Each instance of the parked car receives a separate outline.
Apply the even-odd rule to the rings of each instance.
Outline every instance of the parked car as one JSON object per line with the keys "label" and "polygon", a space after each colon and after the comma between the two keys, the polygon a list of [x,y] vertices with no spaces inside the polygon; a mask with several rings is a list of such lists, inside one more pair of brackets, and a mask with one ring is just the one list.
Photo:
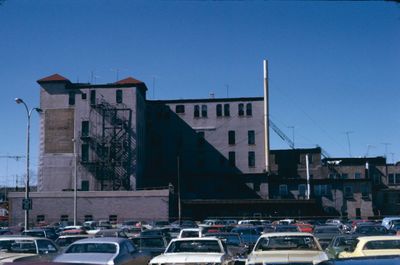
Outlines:
{"label": "parked car", "polygon": [[300,232],[313,233],[314,226],[310,224],[306,223],[295,223],[297,224],[293,224],[299,228]]}
{"label": "parked car", "polygon": [[372,256],[370,257],[352,258],[344,259],[340,259],[325,261],[318,264],[319,265],[378,265],[376,264],[383,265],[396,265],[400,264],[400,256]]}
{"label": "parked car", "polygon": [[330,259],[334,259],[338,258],[339,253],[344,251],[352,247],[357,243],[357,239],[358,235],[354,234],[345,234],[341,235],[335,236],[325,250],[325,251]]}
{"label": "parked car", "polygon": [[227,252],[221,240],[216,238],[202,237],[204,238],[187,238],[173,239],[169,244],[165,252],[161,255],[154,257],[149,263],[149,265],[170,264],[210,264],[231,265],[235,264],[233,258]]}
{"label": "parked car", "polygon": [[232,233],[236,233],[239,234],[243,242],[251,248],[252,248],[257,241],[261,234],[261,232],[257,229],[253,227],[249,226],[249,227],[244,226],[240,226],[235,228],[234,227],[231,231]]}
{"label": "parked car", "polygon": [[128,238],[128,236],[125,232],[124,230],[120,229],[105,229],[98,231],[95,235],[95,237],[115,237]]}
{"label": "parked car", "polygon": [[244,262],[247,257],[249,251],[249,247],[245,244],[243,242],[239,234],[230,232],[218,232],[214,233],[209,233],[202,235],[205,237],[215,237],[223,241],[225,244],[227,248],[228,253],[236,260],[234,261],[240,261]]}
{"label": "parked car", "polygon": [[29,260],[52,260],[52,255],[56,255],[59,251],[58,247],[52,240],[45,238],[41,237],[19,236],[0,236],[0,264],[5,262],[9,262]]}
{"label": "parked car", "polygon": [[84,239],[91,237],[92,237],[92,235],[84,234],[79,235],[79,234],[77,235],[62,235],[57,238],[55,242],[58,246],[62,248],[62,249],[65,248],[74,242],[79,240]]}
{"label": "parked car", "polygon": [[151,258],[161,254],[164,252],[168,244],[168,241],[164,236],[160,235],[155,235],[151,236],[139,236],[131,239],[134,245],[139,251],[140,252],[144,252],[148,253],[152,257]]}
{"label": "parked car", "polygon": [[352,248],[348,248],[347,251],[341,252],[338,257],[341,258],[359,257],[368,256],[372,256],[395,255],[400,255],[400,236],[368,236],[366,237],[358,237],[356,245]]}
{"label": "parked car", "polygon": [[375,224],[370,224],[368,225],[363,225],[357,226],[355,230],[354,229],[354,233],[359,234],[366,236],[383,235],[387,235],[389,232],[384,226]]}
{"label": "parked car", "polygon": [[290,224],[286,225],[276,225],[275,228],[275,232],[301,232],[299,227],[295,225],[291,225]]}
{"label": "parked car", "polygon": [[202,229],[200,228],[185,228],[181,230],[178,236],[178,238],[198,237],[202,237]]}
{"label": "parked car", "polygon": [[260,237],[246,261],[246,265],[267,264],[314,264],[328,259],[327,255],[322,249],[315,237],[311,233],[291,232],[285,233],[270,233],[264,234]]}
{"label": "parked car", "polygon": [[398,217],[386,217],[382,219],[381,225],[385,227],[386,229],[390,229],[391,225],[392,227],[393,221],[400,220],[400,216],[396,216]]}
{"label": "parked car", "polygon": [[334,225],[321,225],[315,227],[313,233],[314,235],[318,240],[322,248],[326,248],[334,237],[342,234],[342,231],[338,226]]}
{"label": "parked car", "polygon": [[98,238],[92,238],[80,240],[73,243],[65,249],[63,253],[58,256],[52,261],[64,263],[80,263],[104,265],[146,265],[149,258],[148,256],[138,251],[134,246],[131,240],[123,238],[113,237],[100,237]]}
{"label": "parked car", "polygon": [[21,233],[22,235],[34,237],[41,237],[48,238],[52,240],[56,240],[58,237],[58,236],[53,229],[49,229],[41,228],[40,229],[36,229],[26,230]]}

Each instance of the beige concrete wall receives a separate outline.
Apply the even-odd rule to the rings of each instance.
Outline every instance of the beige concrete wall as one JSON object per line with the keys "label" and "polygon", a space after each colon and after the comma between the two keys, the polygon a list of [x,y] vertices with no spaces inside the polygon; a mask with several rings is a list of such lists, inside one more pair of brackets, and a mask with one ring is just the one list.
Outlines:
{"label": "beige concrete wall", "polygon": [[[83,222],[85,215],[92,215],[94,220],[104,219],[108,220],[110,215],[117,215],[118,222],[126,220],[168,220],[169,214],[169,190],[150,190],[148,191],[85,192],[78,192],[78,196],[77,203],[78,207],[77,216],[78,222]],[[73,192],[30,192],[33,207],[30,213],[30,223],[36,223],[36,219],[38,215],[45,215],[45,221],[49,223],[56,222],[60,220],[61,215],[68,215],[70,221],[73,221]],[[24,212],[22,209],[22,200],[24,197],[24,192],[9,192],[10,208],[10,219],[11,225],[15,225],[24,222]]]}

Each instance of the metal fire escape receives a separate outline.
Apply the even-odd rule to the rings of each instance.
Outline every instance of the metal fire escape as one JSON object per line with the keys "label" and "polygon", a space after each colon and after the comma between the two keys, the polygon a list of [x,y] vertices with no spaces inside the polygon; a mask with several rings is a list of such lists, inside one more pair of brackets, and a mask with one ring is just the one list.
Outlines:
{"label": "metal fire escape", "polygon": [[131,190],[130,178],[135,170],[136,160],[136,141],[134,133],[132,129],[132,109],[112,105],[103,99],[99,103],[90,105],[97,113],[98,121],[91,121],[91,127],[97,127],[90,133],[82,133],[81,138],[83,142],[94,153],[90,158],[82,152],[82,156],[81,163],[93,174],[96,179],[100,181],[101,186],[101,190]]}

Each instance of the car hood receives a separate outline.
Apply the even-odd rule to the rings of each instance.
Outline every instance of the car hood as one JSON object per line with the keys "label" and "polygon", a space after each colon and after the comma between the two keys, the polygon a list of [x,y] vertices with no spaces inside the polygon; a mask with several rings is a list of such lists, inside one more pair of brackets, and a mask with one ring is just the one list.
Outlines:
{"label": "car hood", "polygon": [[316,263],[325,260],[329,259],[323,251],[294,251],[286,250],[284,251],[268,251],[252,252],[248,257],[248,261],[252,263],[260,263],[264,262],[271,263],[278,263],[301,262],[312,262]]}
{"label": "car hood", "polygon": [[2,252],[0,255],[0,264],[7,262],[13,262],[19,259],[21,259],[29,257],[36,256],[36,254],[32,254],[18,253],[6,253]]}
{"label": "car hood", "polygon": [[224,253],[165,253],[154,258],[149,262],[152,263],[204,263],[202,262],[208,263],[212,263],[221,262],[223,254]]}
{"label": "car hood", "polygon": [[53,261],[58,262],[77,263],[98,264],[107,264],[107,262],[114,259],[115,255],[116,254],[104,253],[63,253],[55,258]]}

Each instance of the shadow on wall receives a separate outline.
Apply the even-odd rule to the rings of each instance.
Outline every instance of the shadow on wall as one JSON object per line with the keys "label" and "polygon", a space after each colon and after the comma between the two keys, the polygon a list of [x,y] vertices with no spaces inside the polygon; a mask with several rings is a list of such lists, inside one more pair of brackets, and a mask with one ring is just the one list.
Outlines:
{"label": "shadow on wall", "polygon": [[147,107],[146,120],[146,147],[146,163],[145,176],[139,183],[139,188],[149,187],[166,186],[170,183],[178,188],[178,162],[179,164],[179,169],[181,192],[181,196],[186,199],[238,199],[242,198],[251,199],[260,199],[259,195],[247,186],[240,170],[233,165],[230,165],[229,160],[209,143],[204,138],[201,133],[197,132],[193,129],[164,103],[160,102],[150,102]]}

